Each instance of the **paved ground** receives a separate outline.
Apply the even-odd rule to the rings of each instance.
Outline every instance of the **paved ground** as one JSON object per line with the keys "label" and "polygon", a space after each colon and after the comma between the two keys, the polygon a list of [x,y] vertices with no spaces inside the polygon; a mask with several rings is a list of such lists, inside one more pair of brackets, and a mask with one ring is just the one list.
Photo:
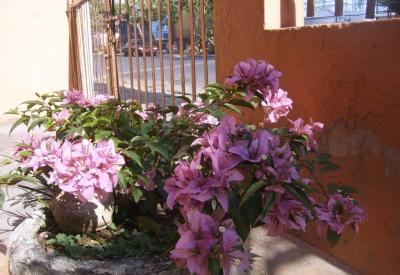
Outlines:
{"label": "paved ground", "polygon": [[[160,55],[154,57],[154,88],[153,90],[152,69],[152,64],[150,56],[146,56],[146,62],[144,62],[143,57],[139,57],[139,74],[137,74],[136,63],[136,58],[132,57],[132,63],[133,69],[132,73],[134,88],[134,97],[137,102],[138,99],[139,89],[137,80],[139,75],[142,101],[144,103],[146,94],[145,91],[146,87],[145,76],[147,77],[148,102],[152,102],[152,95],[154,91],[157,96],[157,102],[161,104],[161,95],[162,91],[161,84],[161,74],[162,70],[160,64]],[[180,57],[176,54],[173,59],[174,67],[173,71],[174,85],[174,91],[175,95],[181,95],[184,86],[186,95],[191,95],[193,78],[191,70],[191,60],[189,56],[184,57],[184,81],[185,85],[182,85],[181,74]],[[117,55],[117,69],[119,73],[119,82],[121,98],[131,98],[131,93],[129,57]],[[195,75],[196,91],[199,92],[205,86],[204,71],[204,65],[202,56],[196,56],[195,61]],[[164,83],[166,99],[166,105],[170,104],[171,84],[170,78],[171,74],[169,60],[169,56],[164,54],[163,62],[164,64]],[[105,73],[101,74],[101,68],[104,69],[104,65],[100,66],[101,59],[96,55],[93,62],[97,70],[94,74],[95,79],[98,79],[100,83],[95,83],[96,89],[100,92],[105,92],[105,82],[106,78]],[[214,83],[216,78],[215,67],[215,57],[212,55],[207,58],[208,67],[208,83]],[[144,67],[146,63],[146,70]]]}
{"label": "paved ground", "polygon": [[[275,237],[271,238],[266,236],[266,232],[264,228],[259,227],[252,231],[247,246],[251,246],[251,252],[259,256],[254,259],[253,268],[250,274],[254,274],[259,275],[264,274],[287,275],[335,275],[356,274],[356,273],[323,253],[308,245],[293,236],[285,235],[281,237]],[[32,207],[21,204],[21,196],[27,196],[29,195],[11,186],[7,191],[7,200],[5,206],[6,212],[0,210],[0,275],[8,275],[8,263],[5,255],[6,251],[7,239],[13,228],[32,212]],[[0,162],[3,158],[2,154],[10,154],[12,146],[22,138],[24,131],[22,127],[17,129],[15,133],[8,137],[8,131],[12,122],[10,119],[0,115]],[[5,166],[0,166],[0,174],[3,174],[16,166],[12,164]],[[231,275],[243,275],[242,273],[236,272]]]}

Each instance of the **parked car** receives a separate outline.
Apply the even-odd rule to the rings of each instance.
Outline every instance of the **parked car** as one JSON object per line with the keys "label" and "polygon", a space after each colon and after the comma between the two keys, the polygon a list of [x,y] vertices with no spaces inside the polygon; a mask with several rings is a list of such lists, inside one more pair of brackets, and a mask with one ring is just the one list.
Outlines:
{"label": "parked car", "polygon": [[[151,55],[150,41],[146,41],[146,48],[144,48],[142,41],[143,40],[138,40],[137,43],[138,56],[143,56],[144,54],[147,56]],[[128,56],[129,54],[129,43],[125,43],[124,47],[123,45],[122,53],[124,56]],[[131,41],[131,46],[132,56],[135,56],[136,52],[136,44],[134,39],[132,40]],[[158,53],[158,46],[157,48],[154,44],[153,47],[153,54],[155,57]]]}

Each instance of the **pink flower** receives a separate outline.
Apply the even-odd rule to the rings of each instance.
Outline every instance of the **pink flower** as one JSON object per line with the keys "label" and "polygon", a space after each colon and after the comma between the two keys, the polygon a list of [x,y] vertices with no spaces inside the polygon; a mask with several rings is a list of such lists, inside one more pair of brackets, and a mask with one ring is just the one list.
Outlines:
{"label": "pink flower", "polygon": [[58,142],[53,139],[55,138],[45,135],[28,135],[23,139],[23,143],[14,149],[13,155],[15,160],[19,162],[19,167],[24,168],[30,168],[34,171],[41,167],[49,166],[53,165],[58,153],[59,146]]}
{"label": "pink flower", "polygon": [[91,106],[96,107],[102,104],[114,99],[114,96],[105,95],[99,94],[101,95],[97,95],[87,101],[87,105],[88,104]]}
{"label": "pink flower", "polygon": [[[217,118],[209,114],[203,112],[194,108],[190,108],[188,109],[184,107],[189,103],[183,102],[185,103],[181,103],[178,111],[176,115],[179,116],[188,116],[191,121],[196,124],[203,124],[218,125],[219,121]],[[199,108],[204,107],[204,105],[201,100],[198,100],[192,103],[192,104],[197,106]]]}
{"label": "pink flower", "polygon": [[268,131],[262,130],[258,130],[250,134],[252,138],[250,141],[246,140],[240,140],[236,142],[234,146],[229,149],[229,152],[237,155],[241,157],[245,161],[249,161],[255,163],[259,163],[264,158],[266,158],[269,153],[269,142],[271,138],[272,140],[272,135]]}
{"label": "pink flower", "polygon": [[318,144],[315,139],[315,133],[318,132],[322,132],[324,125],[323,123],[318,122],[314,122],[310,119],[310,124],[304,124],[304,119],[300,118],[299,118],[294,121],[289,120],[293,125],[295,127],[289,128],[290,132],[295,133],[299,135],[308,135],[307,150],[317,150],[318,148]]}
{"label": "pink flower", "polygon": [[148,178],[146,182],[139,178],[138,179],[136,185],[139,186],[143,186],[143,187],[146,191],[150,191],[154,190],[156,186],[155,182],[156,172],[156,168],[154,167],[144,173],[144,177]]}
{"label": "pink flower", "polygon": [[273,98],[275,93],[279,87],[279,82],[278,78],[282,76],[282,73],[276,70],[272,65],[267,63],[264,61],[257,61],[253,59],[249,59],[239,63],[235,65],[234,70],[234,74],[230,77],[225,80],[225,84],[232,85],[236,83],[240,86],[246,88],[247,92],[246,100],[252,99],[254,93],[259,93],[265,97],[272,95]]}
{"label": "pink flower", "polygon": [[57,125],[62,125],[70,116],[71,115],[67,108],[63,108],[62,111],[58,112],[59,113],[54,113],[52,116],[53,119]]}
{"label": "pink flower", "polygon": [[102,141],[96,144],[91,143],[89,140],[84,139],[75,142],[65,141],[60,148],[56,159],[51,167],[53,171],[50,176],[49,183],[56,185],[62,190],[72,194],[84,202],[90,200],[95,196],[101,198],[106,193],[112,192],[118,181],[117,173],[124,164],[124,160],[122,156],[115,153],[115,147],[112,141]]}
{"label": "pink flower", "polygon": [[277,95],[271,95],[267,97],[265,103],[263,100],[262,104],[268,115],[265,119],[265,122],[274,123],[278,121],[280,117],[287,116],[289,112],[292,108],[292,105],[293,101],[287,96],[287,92],[286,92],[281,89],[279,89],[276,94]]}
{"label": "pink flower", "polygon": [[224,274],[229,275],[231,270],[232,265],[239,267],[237,268],[242,271],[248,268],[249,264],[249,256],[244,251],[242,241],[234,229],[234,225],[233,221],[229,219],[223,222],[223,224],[219,228],[221,235],[218,241],[220,249],[217,253],[219,256],[219,260],[224,271]]}
{"label": "pink flower", "polygon": [[354,200],[350,197],[340,194],[330,195],[328,202],[322,204],[316,209],[317,223],[317,230],[320,235],[324,235],[328,228],[340,235],[342,234],[346,226],[350,226],[354,228],[358,234],[359,228],[359,223],[366,221],[366,215],[364,210],[355,204]]}
{"label": "pink flower", "polygon": [[212,248],[216,245],[217,241],[214,236],[217,229],[217,225],[214,219],[210,216],[201,213],[196,209],[188,212],[188,224],[185,226],[181,226],[179,231],[180,237],[174,249],[170,252],[178,267],[187,267],[190,273],[193,273],[201,275],[208,275],[208,259]]}
{"label": "pink flower", "polygon": [[86,98],[82,91],[74,90],[70,90],[72,91],[67,91],[65,95],[66,96],[64,100],[63,101],[64,104],[75,104],[80,105],[85,103],[86,102]]}
{"label": "pink flower", "polygon": [[300,230],[305,231],[307,219],[311,219],[311,215],[310,211],[305,208],[301,202],[296,199],[281,186],[271,186],[266,188],[266,195],[270,192],[274,192],[276,197],[275,204],[268,214],[265,217],[263,221],[266,226],[268,230],[268,235],[273,236],[279,235],[286,230]]}

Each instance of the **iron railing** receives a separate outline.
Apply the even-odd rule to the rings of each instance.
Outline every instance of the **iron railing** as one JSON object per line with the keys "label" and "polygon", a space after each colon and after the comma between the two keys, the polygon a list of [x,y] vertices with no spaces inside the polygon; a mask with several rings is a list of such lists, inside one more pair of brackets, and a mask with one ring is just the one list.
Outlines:
{"label": "iron railing", "polygon": [[77,40],[76,45],[77,50],[73,58],[78,61],[76,71],[76,81],[70,81],[72,88],[82,88],[88,96],[100,93],[114,95],[124,101],[136,102],[147,107],[151,105],[176,105],[178,96],[190,96],[192,100],[196,99],[197,89],[215,80],[215,70],[212,52],[213,48],[212,25],[212,0],[72,0],[69,6],[69,18],[76,21],[75,31],[71,35]]}

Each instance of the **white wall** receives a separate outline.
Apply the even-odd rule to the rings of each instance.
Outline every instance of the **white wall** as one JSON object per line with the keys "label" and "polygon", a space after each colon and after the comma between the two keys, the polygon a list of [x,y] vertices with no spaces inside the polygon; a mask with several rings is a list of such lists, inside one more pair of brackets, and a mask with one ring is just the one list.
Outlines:
{"label": "white wall", "polygon": [[46,92],[67,89],[68,85],[68,23],[66,15],[66,0],[0,0],[2,11],[0,18],[0,113],[4,113],[8,109],[15,106],[22,101],[33,97],[35,92]]}

